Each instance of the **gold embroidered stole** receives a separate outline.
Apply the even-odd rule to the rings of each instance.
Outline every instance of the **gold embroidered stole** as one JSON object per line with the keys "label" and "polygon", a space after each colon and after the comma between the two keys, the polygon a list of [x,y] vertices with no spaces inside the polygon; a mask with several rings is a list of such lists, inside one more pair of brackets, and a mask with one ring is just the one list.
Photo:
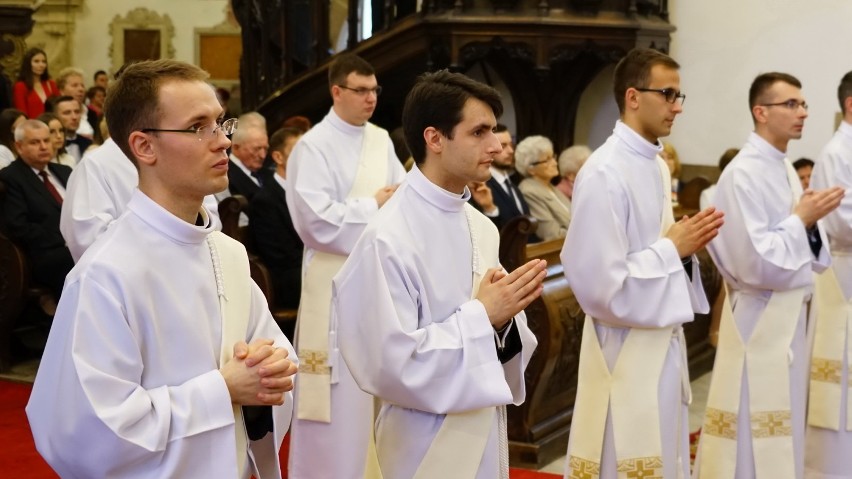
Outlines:
{"label": "gold embroidered stole", "polygon": [[[568,459],[567,478],[599,478],[607,415],[611,410],[618,479],[626,479],[638,477],[663,478],[663,466],[658,393],[659,382],[672,337],[683,338],[680,328],[630,329],[611,373],[607,364],[595,329],[593,317],[586,316],[581,345],[577,395],[571,429],[571,450]],[[668,167],[658,155],[656,159],[662,184],[663,204],[661,215],[660,238],[665,235],[674,222],[670,191],[671,180]],[[687,372],[685,391],[689,397]],[[681,347],[685,349],[685,343],[681,340]]]}
{"label": "gold embroidered stole", "polygon": [[[734,478],[736,469],[738,432],[737,432],[743,370],[747,371],[749,398],[749,418],[756,475],[757,479],[795,479],[795,471],[790,390],[790,350],[806,293],[805,287],[792,290],[773,292],[748,341],[744,343],[734,320],[729,290],[723,305],[717,352],[702,431],[700,472],[697,479]],[[783,159],[795,207],[801,195],[801,185],[795,172],[788,160]]]}
{"label": "gold embroidered stole", "polygon": [[[206,236],[211,255],[215,274],[222,322],[221,343],[219,362],[220,367],[233,358],[233,349],[236,342],[247,339],[251,296],[250,283],[245,280],[250,276],[248,258],[244,248],[237,242],[227,237],[223,233],[216,231]],[[241,405],[232,404],[235,421],[235,432],[237,468],[239,477],[248,477],[250,465],[248,463],[248,440]]]}
{"label": "gold embroidered stole", "polygon": [[[332,298],[332,279],[346,261],[346,256],[316,251],[307,267],[303,280],[298,317],[297,339],[296,344],[300,361],[300,372],[296,392],[298,396],[296,418],[329,423],[331,419],[330,395],[333,366],[336,360],[336,346],[330,349],[330,343],[336,343],[329,329],[330,306]],[[347,198],[371,197],[386,184],[387,173],[387,144],[389,140],[387,132],[367,122],[365,128],[362,149],[354,182]]]}
{"label": "gold embroidered stole", "polygon": [[[508,454],[505,430],[505,405],[498,408],[488,407],[461,413],[447,414],[433,441],[415,473],[414,479],[427,479],[452,477],[467,478],[475,478],[487,444],[495,413],[499,411],[498,422],[503,421],[503,427],[499,427],[498,447],[500,448],[500,479],[508,479]],[[487,269],[482,263],[482,258],[488,261],[498,257],[499,242],[493,242],[484,223],[472,221],[471,215],[475,214],[469,204],[465,204],[465,212],[470,230],[472,247],[472,265],[473,277],[471,299],[476,297],[483,276]]]}
{"label": "gold embroidered stole", "polygon": [[[810,384],[808,408],[808,425],[840,431],[840,411],[844,408],[847,412],[846,431],[852,430],[852,417],[849,413],[852,396],[847,391],[847,403],[842,405],[841,400],[842,376],[844,355],[849,365],[849,360],[852,356],[852,342],[846,344],[852,324],[852,306],[844,295],[838,281],[833,266],[821,274],[816,276],[816,285],[815,299],[817,303],[817,312],[810,372]],[[851,384],[847,377],[847,387]]]}

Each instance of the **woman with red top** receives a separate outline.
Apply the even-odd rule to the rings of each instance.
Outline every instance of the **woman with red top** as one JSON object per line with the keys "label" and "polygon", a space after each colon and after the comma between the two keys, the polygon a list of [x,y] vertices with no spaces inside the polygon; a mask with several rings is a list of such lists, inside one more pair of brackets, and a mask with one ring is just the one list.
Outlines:
{"label": "woman with red top", "polygon": [[14,86],[14,101],[15,107],[25,113],[28,118],[35,118],[44,112],[44,105],[48,98],[59,95],[59,90],[56,84],[49,76],[46,53],[40,48],[32,48],[26,52],[23,58],[17,81]]}

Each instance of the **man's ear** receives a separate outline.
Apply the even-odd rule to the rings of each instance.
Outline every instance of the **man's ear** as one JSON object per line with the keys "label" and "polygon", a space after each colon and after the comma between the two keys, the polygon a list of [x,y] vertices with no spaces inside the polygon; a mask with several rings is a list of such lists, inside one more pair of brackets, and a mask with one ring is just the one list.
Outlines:
{"label": "man's ear", "polygon": [[755,124],[761,124],[766,123],[767,119],[766,113],[768,109],[760,105],[754,105],[751,110]]}
{"label": "man's ear", "polygon": [[424,131],[423,136],[424,134],[425,145],[427,149],[433,153],[438,154],[442,152],[443,148],[443,144],[444,138],[443,134],[433,127],[427,127]]}
{"label": "man's ear", "polygon": [[639,101],[638,96],[639,91],[632,87],[627,89],[625,92],[624,104],[626,110],[634,110],[638,109],[638,103]]}
{"label": "man's ear", "polygon": [[132,152],[140,164],[153,165],[156,161],[156,151],[149,135],[140,131],[135,131],[130,134],[128,143]]}
{"label": "man's ear", "polygon": [[271,157],[276,164],[277,165],[283,165],[284,163],[284,158],[283,154],[279,151],[271,151],[270,154]]}
{"label": "man's ear", "polygon": [[852,96],[849,96],[844,99],[843,105],[844,103],[844,112],[842,112],[844,115],[850,112],[852,112]]}

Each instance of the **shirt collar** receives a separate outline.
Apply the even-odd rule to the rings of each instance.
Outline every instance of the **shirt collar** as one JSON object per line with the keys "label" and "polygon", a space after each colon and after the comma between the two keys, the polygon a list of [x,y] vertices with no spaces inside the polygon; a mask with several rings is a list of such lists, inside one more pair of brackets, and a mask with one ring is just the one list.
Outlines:
{"label": "shirt collar", "polygon": [[432,182],[420,172],[418,167],[415,165],[408,174],[406,180],[412,189],[428,202],[442,210],[452,212],[462,211],[471,196],[469,190],[465,186],[464,194],[460,195],[450,192],[440,187]]}
{"label": "shirt collar", "polygon": [[620,120],[618,120],[612,133],[626,143],[632,149],[641,156],[650,159],[654,159],[662,150],[662,146],[659,141],[655,145],[649,142],[639,134]]}
{"label": "shirt collar", "polygon": [[274,173],[273,177],[278,184],[280,185],[282,189],[286,190],[286,182],[285,178],[281,177],[277,172],[275,173]]}
{"label": "shirt collar", "polygon": [[257,183],[257,179],[252,176],[252,173],[245,165],[241,160],[232,153],[229,156],[232,162],[248,176]]}
{"label": "shirt collar", "polygon": [[210,216],[206,209],[201,204],[199,213],[202,217],[204,225],[198,226],[186,222],[169,212],[142,192],[136,189],[133,193],[127,207],[133,213],[146,223],[164,235],[179,243],[190,244],[197,244],[203,242],[208,234],[213,231],[210,227]]}
{"label": "shirt collar", "polygon": [[753,146],[760,154],[760,156],[775,160],[780,161],[786,158],[786,154],[773,146],[762,137],[755,132],[751,132],[748,138],[747,143]]}
{"label": "shirt collar", "polygon": [[845,121],[841,121],[838,131],[842,133],[847,141],[852,141],[852,124],[848,123]]}
{"label": "shirt collar", "polygon": [[342,132],[348,135],[358,135],[363,133],[366,123],[364,125],[358,126],[350,124],[339,117],[332,107],[325,119],[328,120],[331,125]]}

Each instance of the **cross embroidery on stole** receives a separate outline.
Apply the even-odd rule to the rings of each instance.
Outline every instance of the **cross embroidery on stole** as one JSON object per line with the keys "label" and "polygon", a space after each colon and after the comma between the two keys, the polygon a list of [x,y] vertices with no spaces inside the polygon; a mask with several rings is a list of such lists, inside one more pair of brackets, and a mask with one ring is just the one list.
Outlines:
{"label": "cross embroidery on stole", "polygon": [[328,353],[324,351],[308,350],[302,350],[299,357],[300,363],[299,368],[299,372],[303,374],[309,374],[330,375],[330,368],[328,365]]}
{"label": "cross embroidery on stole", "polygon": [[733,413],[712,408],[707,408],[702,433],[705,434],[728,439],[736,439],[737,435],[737,416]]}
{"label": "cross embroidery on stole", "polygon": [[754,438],[764,438],[788,436],[792,436],[791,410],[783,411],[768,411],[752,413],[751,418],[752,434]]}
{"label": "cross embroidery on stole", "polygon": [[818,358],[812,358],[810,379],[814,381],[840,384],[841,380],[842,363],[841,361]]}
{"label": "cross embroidery on stole", "polygon": [[661,457],[646,457],[642,458],[636,458],[619,461],[617,465],[617,471],[620,473],[625,473],[625,477],[632,479],[663,479],[663,471],[662,473],[663,462]]}
{"label": "cross embroidery on stole", "polygon": [[569,479],[598,479],[600,474],[600,464],[574,456],[571,456],[569,460]]}

